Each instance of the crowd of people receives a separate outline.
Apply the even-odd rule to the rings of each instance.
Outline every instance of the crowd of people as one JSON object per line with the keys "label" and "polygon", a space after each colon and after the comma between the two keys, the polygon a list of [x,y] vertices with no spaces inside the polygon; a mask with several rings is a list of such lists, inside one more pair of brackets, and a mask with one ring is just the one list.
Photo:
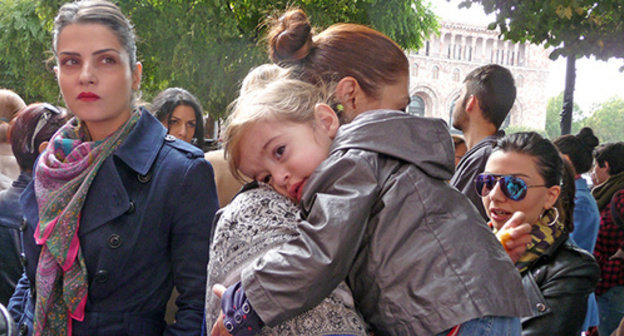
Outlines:
{"label": "crowd of people", "polygon": [[131,21],[109,0],[81,0],[62,5],[54,21],[52,50],[56,61],[54,69],[65,107],[39,102],[27,104],[14,91],[0,89],[0,242],[3,246],[0,271],[0,304],[7,306],[22,335],[488,335],[616,335],[624,313],[624,143],[601,143],[590,128],[551,141],[534,132],[505,133],[501,127],[515,101],[516,89],[511,70],[494,63],[478,67],[466,76],[452,114],[452,126],[463,133],[452,136],[445,121],[405,114],[410,99],[408,60],[399,46],[380,32],[359,24],[336,24],[316,34],[305,12],[294,7],[268,24],[268,63],[251,70],[242,81],[238,98],[230,105],[221,149],[205,152],[204,112],[196,96],[181,87],[166,88],[148,104],[138,99],[142,73]]}

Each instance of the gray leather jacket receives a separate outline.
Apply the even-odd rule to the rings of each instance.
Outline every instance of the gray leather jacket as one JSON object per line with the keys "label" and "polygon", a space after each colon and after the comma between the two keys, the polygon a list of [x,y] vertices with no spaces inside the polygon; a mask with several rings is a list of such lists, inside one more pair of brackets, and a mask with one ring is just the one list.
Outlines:
{"label": "gray leather jacket", "polygon": [[278,249],[272,250],[243,270],[242,283],[251,304],[265,323],[272,326],[317,304],[345,279],[352,290],[357,307],[377,335],[427,335],[436,334],[463,322],[479,317],[491,315],[520,317],[531,313],[523,290],[520,275],[495,237],[467,198],[448,184],[454,169],[453,147],[447,126],[442,120],[416,117],[397,111],[378,110],[364,113],[349,124],[341,127],[331,147],[329,157],[317,169],[306,184],[301,204],[306,220],[299,223],[300,236]]}

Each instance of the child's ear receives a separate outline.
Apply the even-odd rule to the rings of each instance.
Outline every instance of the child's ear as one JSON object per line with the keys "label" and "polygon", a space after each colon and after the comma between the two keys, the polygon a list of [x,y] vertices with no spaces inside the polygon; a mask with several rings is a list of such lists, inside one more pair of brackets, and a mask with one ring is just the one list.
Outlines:
{"label": "child's ear", "polygon": [[316,125],[319,127],[333,140],[336,135],[338,129],[340,125],[337,115],[334,111],[329,105],[325,104],[316,104],[314,112]]}

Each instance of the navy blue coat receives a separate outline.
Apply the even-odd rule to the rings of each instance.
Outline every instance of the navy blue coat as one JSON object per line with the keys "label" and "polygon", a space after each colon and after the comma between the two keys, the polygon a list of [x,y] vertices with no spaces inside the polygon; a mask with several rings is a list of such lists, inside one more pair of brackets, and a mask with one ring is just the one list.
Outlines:
{"label": "navy blue coat", "polygon": [[[202,324],[210,232],[214,214],[219,207],[212,169],[200,150],[191,145],[167,135],[166,129],[145,110],[129,136],[103,164],[88,192],[82,211],[78,234],[87,269],[89,286],[84,322],[73,321],[73,335],[159,335],[163,334],[190,335],[200,334]],[[38,219],[37,203],[32,182],[24,192],[21,199],[28,224],[23,235],[26,257],[26,276],[21,282],[34,284],[36,266],[41,247],[34,243],[33,235]],[[176,323],[166,327],[163,317],[174,284],[180,294],[176,301],[178,308]],[[32,300],[17,288],[14,299],[28,298],[26,310],[32,312]]]}

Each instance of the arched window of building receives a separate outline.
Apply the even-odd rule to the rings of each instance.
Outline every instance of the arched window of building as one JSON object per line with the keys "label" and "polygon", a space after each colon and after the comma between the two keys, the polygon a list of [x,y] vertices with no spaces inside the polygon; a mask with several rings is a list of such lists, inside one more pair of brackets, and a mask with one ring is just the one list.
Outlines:
{"label": "arched window of building", "polygon": [[450,129],[453,129],[452,124],[452,117],[455,106],[457,104],[462,103],[458,100],[460,99],[460,95],[457,95],[452,101],[449,108],[449,115],[448,124]]}
{"label": "arched window of building", "polygon": [[432,71],[432,79],[438,79],[439,77],[439,67],[437,66],[433,66]]}
{"label": "arched window of building", "polygon": [[457,83],[460,79],[460,70],[457,68],[456,67],[453,71],[453,75],[452,78],[454,82],[455,80]]}
{"label": "arched window of building", "polygon": [[424,100],[420,97],[416,95],[415,95],[411,97],[410,105],[409,103],[408,107],[407,112],[412,115],[419,116],[424,116],[425,114],[425,105]]}

